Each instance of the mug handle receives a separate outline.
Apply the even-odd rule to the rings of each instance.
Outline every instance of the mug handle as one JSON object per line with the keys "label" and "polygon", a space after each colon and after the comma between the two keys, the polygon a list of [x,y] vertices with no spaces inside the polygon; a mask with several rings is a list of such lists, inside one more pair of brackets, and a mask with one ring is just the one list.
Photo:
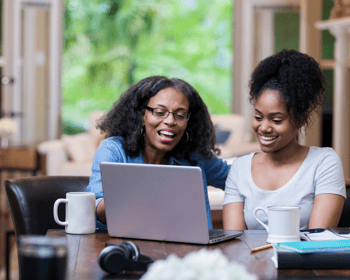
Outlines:
{"label": "mug handle", "polygon": [[255,218],[267,231],[268,233],[269,231],[269,227],[259,219],[256,215],[256,214],[259,210],[263,211],[266,215],[267,217],[268,215],[267,210],[261,207],[257,207],[254,211],[254,213],[253,213]]}
{"label": "mug handle", "polygon": [[68,200],[66,199],[57,199],[54,204],[53,214],[54,216],[54,220],[55,220],[57,224],[64,226],[68,225],[68,222],[67,221],[63,222],[59,220],[58,213],[58,207],[60,203],[68,203]]}

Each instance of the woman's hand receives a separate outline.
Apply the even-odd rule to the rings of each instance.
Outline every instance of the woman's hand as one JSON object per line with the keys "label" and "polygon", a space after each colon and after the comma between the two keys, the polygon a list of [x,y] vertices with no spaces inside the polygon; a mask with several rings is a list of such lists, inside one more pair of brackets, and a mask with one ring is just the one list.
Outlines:
{"label": "woman's hand", "polygon": [[101,200],[96,209],[96,211],[97,219],[104,224],[106,224],[106,218],[105,207],[104,200],[105,199]]}
{"label": "woman's hand", "polygon": [[345,197],[335,194],[320,194],[315,196],[314,203],[310,218],[309,224],[309,228],[322,228],[337,227],[339,222],[342,211],[344,205]]}
{"label": "woman's hand", "polygon": [[223,226],[225,230],[245,230],[247,229],[244,218],[244,213],[243,211],[244,207],[244,203],[242,202],[234,202],[236,203],[231,203],[224,205],[223,210]]}

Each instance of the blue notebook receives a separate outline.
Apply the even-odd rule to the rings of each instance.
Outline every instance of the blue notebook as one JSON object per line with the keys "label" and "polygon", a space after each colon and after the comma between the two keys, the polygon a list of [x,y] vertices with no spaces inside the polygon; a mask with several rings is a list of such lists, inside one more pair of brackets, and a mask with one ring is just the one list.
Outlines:
{"label": "blue notebook", "polygon": [[334,252],[350,252],[350,240],[325,240],[323,241],[309,241],[289,242],[279,243],[276,245],[280,248],[301,253],[311,253]]}

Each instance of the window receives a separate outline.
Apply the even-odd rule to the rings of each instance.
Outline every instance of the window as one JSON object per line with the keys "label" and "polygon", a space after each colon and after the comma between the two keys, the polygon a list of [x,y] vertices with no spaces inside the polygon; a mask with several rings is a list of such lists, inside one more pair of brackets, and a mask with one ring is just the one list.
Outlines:
{"label": "window", "polygon": [[232,46],[233,0],[209,0],[205,1],[195,0],[108,0],[65,0],[65,40],[63,60],[63,103],[62,113],[65,126],[64,133],[68,133],[68,128],[84,128],[91,112],[96,111],[108,111],[121,94],[132,84],[148,76],[159,75],[184,79],[195,87],[212,113],[231,113],[232,85]]}

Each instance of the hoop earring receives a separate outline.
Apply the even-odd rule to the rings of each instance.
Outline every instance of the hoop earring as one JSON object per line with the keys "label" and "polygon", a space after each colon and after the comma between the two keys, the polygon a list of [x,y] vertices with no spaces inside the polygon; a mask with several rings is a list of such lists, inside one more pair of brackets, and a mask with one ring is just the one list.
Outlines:
{"label": "hoop earring", "polygon": [[182,144],[186,144],[189,140],[189,135],[187,131],[185,131],[186,135],[186,141]]}

